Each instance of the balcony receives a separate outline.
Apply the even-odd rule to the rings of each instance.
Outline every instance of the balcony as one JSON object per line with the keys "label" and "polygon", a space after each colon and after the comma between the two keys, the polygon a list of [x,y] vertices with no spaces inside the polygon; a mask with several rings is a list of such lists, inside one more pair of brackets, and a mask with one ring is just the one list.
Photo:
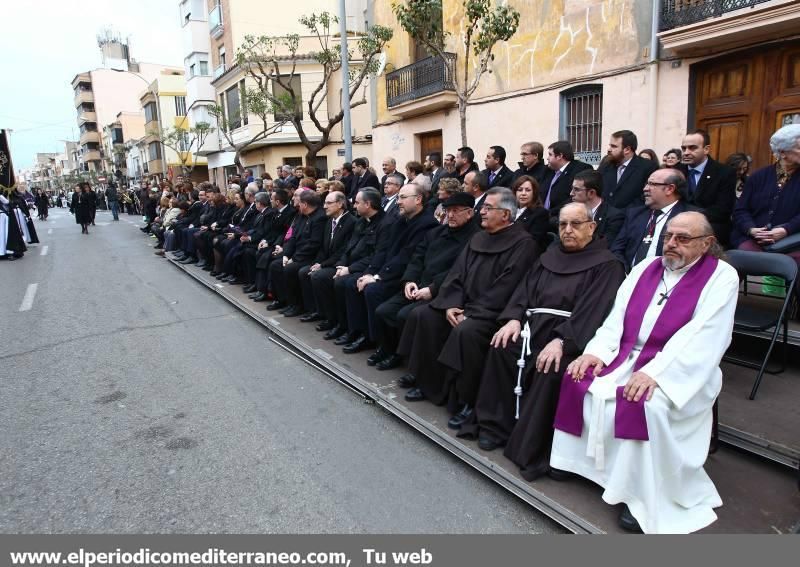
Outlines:
{"label": "balcony", "polygon": [[222,63],[214,69],[213,76],[213,80],[215,80],[225,73],[226,69],[226,64]]}
{"label": "balcony", "polygon": [[727,49],[776,39],[795,34],[800,24],[800,11],[796,0],[664,0],[660,14],[659,37],[665,48],[673,50],[678,56],[699,56]]}
{"label": "balcony", "polygon": [[84,150],[82,157],[84,163],[92,162],[101,160],[101,154],[99,150]]}
{"label": "balcony", "polygon": [[427,58],[387,74],[386,79],[386,85],[387,107],[395,114],[404,118],[427,113],[454,106],[458,101],[454,86],[456,55],[447,53],[444,59],[436,56]]}
{"label": "balcony", "polygon": [[97,121],[97,117],[96,112],[92,111],[81,111],[79,108],[78,115],[78,120],[80,124],[87,122],[91,122],[96,123]]}
{"label": "balcony", "polygon": [[99,131],[94,130],[86,130],[82,131],[79,139],[79,144],[84,145],[90,143],[100,143],[101,139]]}
{"label": "balcony", "polygon": [[74,100],[74,106],[76,107],[80,106],[85,103],[94,103],[94,98],[92,89],[77,89]]}
{"label": "balcony", "polygon": [[208,20],[210,33],[213,38],[216,39],[222,36],[224,30],[221,5],[217,4],[214,9],[210,11]]}

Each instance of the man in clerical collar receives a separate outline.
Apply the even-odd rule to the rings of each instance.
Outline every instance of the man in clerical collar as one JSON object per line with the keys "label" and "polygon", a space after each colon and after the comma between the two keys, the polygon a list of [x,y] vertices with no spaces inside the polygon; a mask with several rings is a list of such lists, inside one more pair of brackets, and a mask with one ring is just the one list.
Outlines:
{"label": "man in clerical collar", "polygon": [[578,474],[604,487],[603,500],[611,505],[625,503],[619,522],[623,528],[651,533],[687,533],[699,530],[717,520],[713,509],[723,504],[703,466],[709,450],[713,406],[722,386],[722,373],[718,365],[731,340],[739,283],[737,270],[719,259],[722,251],[704,214],[689,211],[671,218],[662,234],[665,256],[646,260],[637,265],[619,289],[611,312],[584,350],[582,355],[570,364],[563,379],[554,423],[555,431],[550,462],[554,479],[565,479],[569,473]]}
{"label": "man in clerical collar", "polygon": [[[548,472],[553,429],[552,425],[564,370],[583,350],[611,309],[618,288],[625,277],[624,266],[608,249],[603,237],[596,236],[596,226],[586,205],[571,202],[559,211],[559,245],[549,247],[529,271],[497,320],[504,325],[492,336],[475,410],[476,420],[462,428],[459,436],[478,438],[479,449],[489,451],[508,444],[505,455],[520,467],[520,474],[530,482]],[[526,365],[521,369],[517,366],[520,360]]]}

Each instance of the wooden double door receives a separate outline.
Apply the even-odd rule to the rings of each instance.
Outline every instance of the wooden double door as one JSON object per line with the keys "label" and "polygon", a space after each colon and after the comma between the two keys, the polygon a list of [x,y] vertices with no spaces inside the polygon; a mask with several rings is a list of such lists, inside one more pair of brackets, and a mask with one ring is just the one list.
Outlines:
{"label": "wooden double door", "polygon": [[752,156],[754,169],[773,163],[768,139],[779,127],[791,123],[800,123],[800,41],[790,41],[771,47],[742,52],[698,63],[691,69],[695,87],[694,102],[694,125],[709,131],[714,158],[723,161],[732,153],[742,152]]}

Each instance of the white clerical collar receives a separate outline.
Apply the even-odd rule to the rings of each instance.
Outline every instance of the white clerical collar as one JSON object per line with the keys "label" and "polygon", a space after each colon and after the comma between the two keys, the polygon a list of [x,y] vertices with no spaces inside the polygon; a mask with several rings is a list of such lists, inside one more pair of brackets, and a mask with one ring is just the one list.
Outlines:
{"label": "white clerical collar", "polygon": [[282,213],[288,206],[288,202],[287,204],[283,206],[283,207],[279,209],[279,213]]}

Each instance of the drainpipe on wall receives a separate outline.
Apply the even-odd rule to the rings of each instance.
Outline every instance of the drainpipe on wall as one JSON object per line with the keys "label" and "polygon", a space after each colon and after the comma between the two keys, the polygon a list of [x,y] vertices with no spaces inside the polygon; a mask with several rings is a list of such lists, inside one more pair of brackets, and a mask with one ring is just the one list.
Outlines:
{"label": "drainpipe on wall", "polygon": [[662,0],[653,0],[653,11],[651,21],[651,38],[649,52],[649,99],[648,130],[650,141],[650,145],[657,153],[656,146],[657,110],[658,97],[659,56],[659,41],[658,37],[659,21],[662,5]]}

